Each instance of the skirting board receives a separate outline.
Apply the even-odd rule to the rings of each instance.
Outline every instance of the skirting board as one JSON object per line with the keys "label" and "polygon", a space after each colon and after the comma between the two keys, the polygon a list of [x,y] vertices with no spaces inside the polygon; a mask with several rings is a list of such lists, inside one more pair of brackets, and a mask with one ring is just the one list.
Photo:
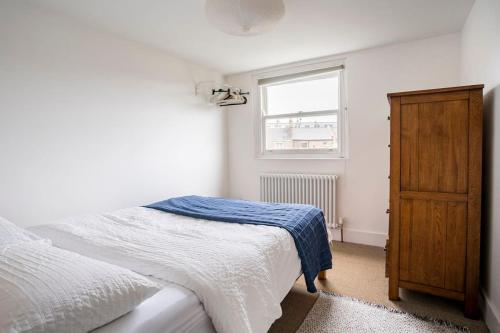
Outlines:
{"label": "skirting board", "polygon": [[[344,241],[347,242],[360,244],[369,245],[380,247],[385,247],[387,236],[387,234],[360,230],[356,229],[344,228],[343,232],[344,236]],[[340,229],[333,229],[333,239],[337,241],[341,241]]]}
{"label": "skirting board", "polygon": [[480,306],[483,316],[485,322],[488,328],[491,333],[500,333],[500,314],[497,308],[486,295],[484,289],[482,289],[480,295]]}

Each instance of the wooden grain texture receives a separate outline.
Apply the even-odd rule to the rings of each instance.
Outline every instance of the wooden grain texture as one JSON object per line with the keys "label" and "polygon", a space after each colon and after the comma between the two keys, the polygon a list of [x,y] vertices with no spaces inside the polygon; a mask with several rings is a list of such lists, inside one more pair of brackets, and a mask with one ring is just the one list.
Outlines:
{"label": "wooden grain texture", "polygon": [[477,85],[459,86],[453,87],[437,88],[433,89],[417,90],[412,91],[396,92],[388,93],[387,96],[389,100],[394,97],[407,96],[426,94],[432,93],[437,94],[448,92],[470,90],[477,90],[485,88],[483,84],[479,84]]}
{"label": "wooden grain texture", "polygon": [[466,100],[468,99],[468,91],[457,91],[455,92],[445,92],[438,94],[433,93],[427,94],[416,95],[408,96],[401,96],[401,104],[403,105],[407,104],[422,103],[429,103],[449,101]]}
{"label": "wooden grain texture", "polygon": [[466,275],[465,296],[465,312],[466,316],[473,318],[479,317],[478,304],[479,280],[480,251],[481,211],[482,149],[483,117],[483,96],[482,89],[470,90],[469,111],[469,165],[468,176],[469,186],[468,191],[469,197],[468,206],[467,237]]}
{"label": "wooden grain texture", "polygon": [[464,292],[465,274],[466,245],[467,225],[467,203],[461,202],[449,202],[447,205],[447,214],[446,247],[446,256],[445,261],[446,265],[445,274],[445,289],[454,290],[460,292]]}
{"label": "wooden grain texture", "polygon": [[412,212],[413,206],[411,200],[406,200],[402,199],[400,202],[400,267],[399,265],[400,273],[400,280],[408,281],[410,278],[410,267],[413,267],[410,256],[412,252],[412,245],[411,241],[412,229]]}
{"label": "wooden grain texture", "polygon": [[391,144],[390,161],[390,215],[389,224],[390,242],[389,241],[391,257],[390,262],[389,287],[389,299],[394,300],[399,300],[399,229],[400,189],[400,127],[401,123],[400,106],[400,97],[391,98],[391,114],[390,116],[391,126],[390,146]]}
{"label": "wooden grain texture", "polygon": [[401,149],[400,153],[401,165],[401,191],[418,191],[418,126],[419,104],[401,105]]}
{"label": "wooden grain texture", "polygon": [[446,219],[445,203],[441,202],[425,200],[412,200],[412,227],[409,236],[411,245],[411,249],[401,249],[401,253],[408,252],[409,259],[412,264],[409,268],[409,277],[407,280],[411,282],[444,288],[445,264],[444,256],[445,250],[445,241]]}
{"label": "wooden grain texture", "polygon": [[402,164],[401,187],[403,191],[416,191],[462,193],[467,193],[468,171],[468,102],[462,101],[452,101],[432,103],[414,104],[402,106],[403,114],[402,125],[401,166]]}
{"label": "wooden grain texture", "polygon": [[445,202],[439,201],[428,201],[428,205],[430,206],[430,215],[428,221],[430,221],[429,229],[431,232],[431,244],[428,244],[431,250],[426,262],[427,280],[429,285],[444,288],[445,272],[446,237],[447,219],[447,206]]}
{"label": "wooden grain texture", "polygon": [[440,166],[440,176],[438,188],[439,192],[467,193],[468,175],[467,171],[468,165],[468,139],[469,135],[468,130],[469,126],[468,111],[468,100],[460,100],[458,101],[450,101],[443,104],[443,123],[441,143],[442,155],[439,160]]}
{"label": "wooden grain texture", "polygon": [[467,204],[463,202],[448,202],[442,201],[402,199],[400,214],[400,280],[463,292],[464,288],[465,254]]}
{"label": "wooden grain texture", "polygon": [[468,195],[460,193],[450,193],[432,192],[428,192],[420,191],[422,192],[412,191],[402,191],[399,196],[403,199],[417,199],[426,200],[424,199],[439,201],[467,202],[468,200]]}
{"label": "wooden grain texture", "polygon": [[387,237],[386,242],[385,249],[385,277],[388,278],[389,278],[390,272],[390,251],[389,240]]}
{"label": "wooden grain texture", "polygon": [[413,290],[426,293],[448,298],[460,301],[464,301],[464,294],[456,291],[439,288],[406,281],[400,281],[400,287],[403,288]]}
{"label": "wooden grain texture", "polygon": [[482,85],[389,94],[391,109],[391,145],[389,255],[389,299],[398,299],[399,287],[411,289],[464,301],[465,316],[474,317],[478,316],[477,303],[479,283],[479,259],[480,250],[482,119]]}
{"label": "wooden grain texture", "polygon": [[441,140],[443,122],[442,115],[443,103],[427,103],[420,104],[419,119],[418,128],[419,126],[418,147],[418,177],[419,191],[437,191],[439,179],[439,164]]}

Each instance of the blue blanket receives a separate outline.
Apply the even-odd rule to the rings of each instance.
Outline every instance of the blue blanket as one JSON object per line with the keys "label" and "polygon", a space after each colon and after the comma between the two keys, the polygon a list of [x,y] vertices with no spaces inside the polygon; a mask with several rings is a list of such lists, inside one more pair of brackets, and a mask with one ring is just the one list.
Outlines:
{"label": "blue blanket", "polygon": [[185,216],[216,221],[246,224],[266,225],[284,228],[292,235],[301,261],[302,268],[308,292],[316,292],[314,281],[320,271],[332,268],[332,258],[329,246],[327,232],[323,214],[321,210],[311,205],[267,203],[195,196],[184,196],[170,199],[152,204],[145,207]]}

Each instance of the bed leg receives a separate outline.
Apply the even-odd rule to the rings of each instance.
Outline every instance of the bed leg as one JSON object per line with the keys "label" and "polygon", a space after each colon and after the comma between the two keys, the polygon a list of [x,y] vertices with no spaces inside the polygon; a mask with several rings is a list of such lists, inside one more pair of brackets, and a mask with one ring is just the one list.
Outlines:
{"label": "bed leg", "polygon": [[326,270],[322,271],[320,271],[318,275],[318,279],[321,280],[325,280],[327,279]]}

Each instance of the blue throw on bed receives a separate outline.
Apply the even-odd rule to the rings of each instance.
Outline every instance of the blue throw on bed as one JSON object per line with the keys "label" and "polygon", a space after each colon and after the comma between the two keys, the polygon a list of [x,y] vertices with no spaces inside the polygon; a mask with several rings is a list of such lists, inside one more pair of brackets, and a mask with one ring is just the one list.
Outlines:
{"label": "blue throw on bed", "polygon": [[145,207],[185,216],[216,221],[246,224],[266,225],[284,228],[292,235],[301,261],[302,269],[306,282],[308,292],[316,292],[314,281],[320,271],[332,268],[332,260],[324,217],[321,210],[311,205],[266,203],[227,199],[196,196],[185,196],[170,199],[152,204]]}

